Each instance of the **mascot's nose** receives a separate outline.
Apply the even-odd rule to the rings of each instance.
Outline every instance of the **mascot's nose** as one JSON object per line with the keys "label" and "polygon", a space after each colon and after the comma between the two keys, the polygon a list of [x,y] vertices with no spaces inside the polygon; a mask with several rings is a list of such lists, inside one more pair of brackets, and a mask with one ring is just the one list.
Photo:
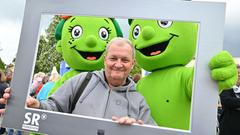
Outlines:
{"label": "mascot's nose", "polygon": [[95,47],[97,43],[97,40],[95,36],[91,35],[87,37],[86,40],[86,45],[91,48]]}
{"label": "mascot's nose", "polygon": [[147,26],[143,28],[142,32],[142,36],[144,40],[149,40],[153,38],[155,34],[155,30],[151,27],[149,26]]}

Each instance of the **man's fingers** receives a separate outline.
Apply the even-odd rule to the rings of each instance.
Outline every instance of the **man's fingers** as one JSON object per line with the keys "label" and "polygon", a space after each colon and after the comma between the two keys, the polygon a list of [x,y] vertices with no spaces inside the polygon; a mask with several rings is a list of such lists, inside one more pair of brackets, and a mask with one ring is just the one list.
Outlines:
{"label": "man's fingers", "polygon": [[0,104],[6,104],[6,100],[4,98],[0,98]]}
{"label": "man's fingers", "polygon": [[28,96],[30,97],[27,97],[26,102],[27,107],[34,108],[39,108],[40,106],[40,102],[36,99],[32,97]]}
{"label": "man's fingers", "polygon": [[119,118],[115,116],[112,116],[112,120],[115,121],[117,121]]}
{"label": "man's fingers", "polygon": [[132,125],[132,124],[137,122],[136,121],[134,118],[125,117],[123,117],[119,119],[118,122],[119,124]]}
{"label": "man's fingers", "polygon": [[10,96],[11,88],[6,88],[4,91],[3,98],[0,98],[0,103],[2,104],[6,104],[8,99],[9,99],[11,95]]}
{"label": "man's fingers", "polygon": [[120,118],[116,116],[112,116],[112,120],[115,121],[116,121],[120,124],[127,125],[131,125],[135,123],[140,124],[141,125],[145,123],[141,120],[137,120],[133,118],[127,117],[128,116],[124,117],[120,117]]}
{"label": "man's fingers", "polygon": [[9,99],[10,97],[10,93],[4,93],[3,96],[4,99]]}
{"label": "man's fingers", "polygon": [[132,124],[137,122],[136,121],[134,118],[128,118],[125,123],[125,124],[132,125]]}
{"label": "man's fingers", "polygon": [[142,120],[138,120],[137,123],[141,125],[145,124],[144,123]]}
{"label": "man's fingers", "polygon": [[6,93],[10,93],[11,92],[11,88],[9,88],[11,87],[7,88],[3,91]]}
{"label": "man's fingers", "polygon": [[128,117],[122,117],[117,120],[119,124],[124,124],[126,122],[127,118]]}
{"label": "man's fingers", "polygon": [[5,112],[5,109],[0,109],[0,113],[2,116]]}
{"label": "man's fingers", "polygon": [[27,97],[26,101],[26,105],[29,107],[31,107],[34,103],[33,99],[31,97]]}

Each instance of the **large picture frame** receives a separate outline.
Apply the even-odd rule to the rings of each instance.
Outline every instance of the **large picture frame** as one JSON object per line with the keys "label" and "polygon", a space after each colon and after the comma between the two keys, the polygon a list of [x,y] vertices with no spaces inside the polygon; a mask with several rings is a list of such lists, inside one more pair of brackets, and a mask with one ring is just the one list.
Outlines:
{"label": "large picture frame", "polygon": [[[147,135],[208,135],[212,135],[216,133],[217,102],[218,96],[217,86],[210,76],[210,71],[208,67],[208,63],[211,57],[212,57],[222,50],[223,40],[223,34],[225,15],[225,3],[207,2],[185,1],[153,0],[148,1],[130,0],[107,0],[103,1],[93,0],[83,0],[79,1],[73,0],[26,0],[24,17],[19,45],[16,62],[14,75],[12,83],[12,96],[8,103],[2,126],[7,127],[55,135],[99,135],[123,135]],[[28,108],[25,107],[25,102],[30,83],[31,83],[37,49],[40,22],[42,14],[56,14],[79,15],[102,16],[124,18],[132,18],[155,19],[195,22],[199,23],[199,27],[198,42],[193,86],[192,105],[190,130],[183,130],[142,125],[123,126],[109,120],[98,118],[68,114]],[[28,125],[25,121],[29,121]]]}

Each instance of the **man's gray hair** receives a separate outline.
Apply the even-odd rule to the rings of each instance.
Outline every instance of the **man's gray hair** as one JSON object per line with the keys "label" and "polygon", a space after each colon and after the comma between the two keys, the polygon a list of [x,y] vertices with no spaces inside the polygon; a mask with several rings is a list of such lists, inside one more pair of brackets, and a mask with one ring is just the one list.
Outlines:
{"label": "man's gray hair", "polygon": [[105,54],[105,56],[108,52],[110,45],[117,41],[121,41],[122,43],[126,43],[131,47],[132,51],[132,55],[135,60],[135,49],[132,43],[129,39],[120,37],[116,37],[112,39],[111,39],[109,43],[107,44]]}

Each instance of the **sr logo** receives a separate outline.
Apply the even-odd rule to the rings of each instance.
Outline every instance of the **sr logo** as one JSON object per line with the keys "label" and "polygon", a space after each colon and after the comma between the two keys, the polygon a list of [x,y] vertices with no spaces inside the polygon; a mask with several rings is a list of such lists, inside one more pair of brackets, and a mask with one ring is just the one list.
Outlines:
{"label": "sr logo", "polygon": [[48,115],[44,114],[41,115],[37,113],[27,112],[27,114],[26,112],[24,116],[25,118],[24,122],[23,120],[22,128],[25,129],[34,131],[38,131],[39,129],[39,120],[42,119],[40,120],[44,120],[48,117],[46,116]]}
{"label": "sr logo", "polygon": [[32,125],[39,126],[39,123],[38,122],[41,117],[39,114],[35,113],[27,112],[25,115],[25,117],[24,124],[28,124]]}

